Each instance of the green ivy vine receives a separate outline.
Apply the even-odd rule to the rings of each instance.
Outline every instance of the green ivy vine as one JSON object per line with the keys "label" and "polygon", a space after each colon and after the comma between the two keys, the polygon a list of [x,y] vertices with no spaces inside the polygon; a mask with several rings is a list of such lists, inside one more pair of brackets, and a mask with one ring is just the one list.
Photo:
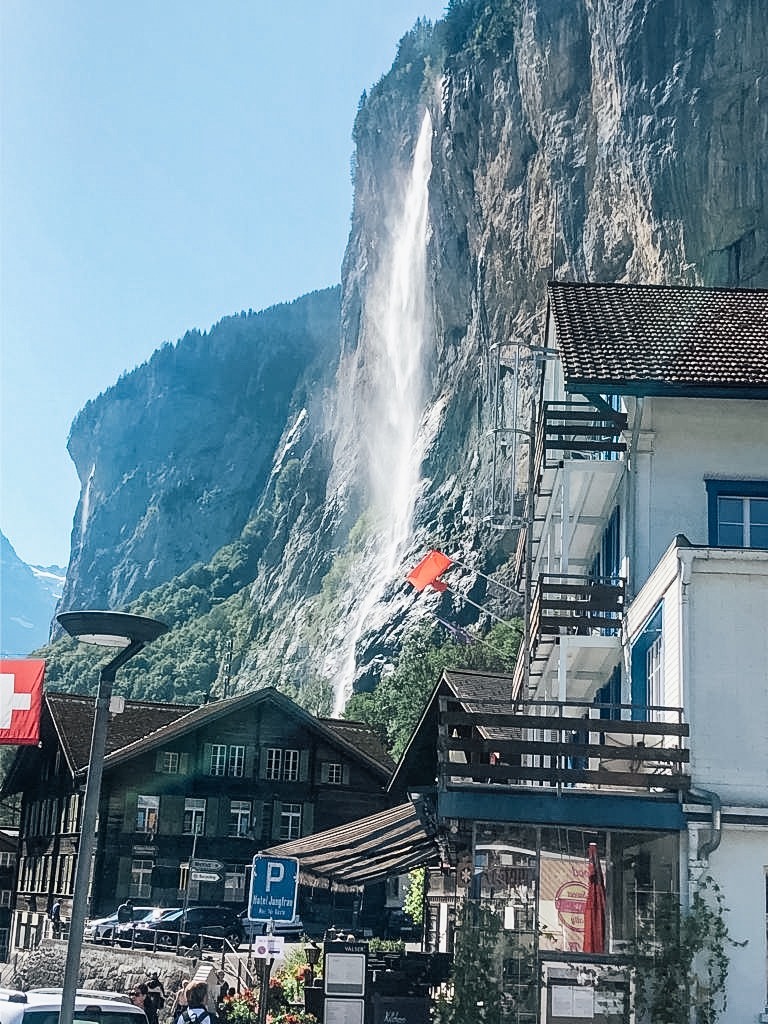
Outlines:
{"label": "green ivy vine", "polygon": [[652,1024],[689,1024],[692,1008],[696,1011],[697,1024],[715,1024],[727,1007],[727,980],[730,961],[729,948],[741,945],[730,936],[725,917],[728,910],[720,886],[708,875],[699,879],[693,892],[689,909],[681,914],[677,899],[673,897],[654,908],[653,923],[639,932],[633,953],[633,965],[636,979],[635,1000],[638,1016]]}

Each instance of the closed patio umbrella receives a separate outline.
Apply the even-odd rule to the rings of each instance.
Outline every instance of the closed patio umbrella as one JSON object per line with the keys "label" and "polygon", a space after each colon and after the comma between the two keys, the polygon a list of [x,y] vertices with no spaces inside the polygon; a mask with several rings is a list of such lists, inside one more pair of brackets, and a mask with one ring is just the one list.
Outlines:
{"label": "closed patio umbrella", "polygon": [[605,913],[606,903],[605,884],[596,843],[590,843],[588,850],[588,884],[584,918],[584,929],[583,952],[590,953],[603,953],[605,949]]}

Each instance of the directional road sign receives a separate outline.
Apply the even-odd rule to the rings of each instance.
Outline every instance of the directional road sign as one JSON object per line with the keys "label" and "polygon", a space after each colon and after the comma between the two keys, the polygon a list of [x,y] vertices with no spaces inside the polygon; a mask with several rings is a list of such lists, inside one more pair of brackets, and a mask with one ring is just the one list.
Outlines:
{"label": "directional road sign", "polygon": [[217,873],[213,872],[191,871],[191,880],[201,882],[220,882],[221,876]]}
{"label": "directional road sign", "polygon": [[297,859],[270,857],[266,855],[258,855],[253,858],[249,907],[249,918],[256,921],[290,921],[295,917],[299,874],[299,863]]}

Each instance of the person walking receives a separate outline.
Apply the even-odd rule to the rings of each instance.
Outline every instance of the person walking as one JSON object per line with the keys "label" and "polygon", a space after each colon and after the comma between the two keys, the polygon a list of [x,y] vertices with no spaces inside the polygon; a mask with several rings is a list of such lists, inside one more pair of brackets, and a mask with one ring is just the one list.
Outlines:
{"label": "person walking", "polygon": [[125,902],[119,905],[117,912],[117,920],[118,924],[125,924],[132,923],[134,919],[134,908],[132,899],[128,898]]}
{"label": "person walking", "polygon": [[188,977],[182,977],[179,987],[175,994],[170,1013],[171,1015],[171,1024],[176,1024],[184,1011],[187,1007],[187,1002],[185,990],[190,980]]}
{"label": "person walking", "polygon": [[131,1002],[143,1010],[147,1018],[148,1024],[157,1024],[157,1018],[150,1018],[150,1010],[148,996],[148,990],[146,984],[141,983],[134,986],[130,993]]}
{"label": "person walking", "polygon": [[61,926],[61,906],[60,901],[56,899],[51,908],[49,916],[52,923],[52,929],[54,937],[58,937]]}
{"label": "person walking", "polygon": [[[160,1012],[163,1008],[165,1003],[165,991],[163,985],[158,976],[157,972],[153,972],[149,980],[146,984],[148,991],[148,1001],[152,1003],[152,1008],[155,1021],[159,1020]],[[147,1013],[148,1018],[152,1024],[149,1013]]]}
{"label": "person walking", "polygon": [[217,1015],[209,1011],[206,1005],[206,1001],[208,994],[208,986],[203,982],[196,982],[192,981],[186,986],[185,993],[187,1001],[187,1006],[178,1019],[181,1024],[219,1024]]}

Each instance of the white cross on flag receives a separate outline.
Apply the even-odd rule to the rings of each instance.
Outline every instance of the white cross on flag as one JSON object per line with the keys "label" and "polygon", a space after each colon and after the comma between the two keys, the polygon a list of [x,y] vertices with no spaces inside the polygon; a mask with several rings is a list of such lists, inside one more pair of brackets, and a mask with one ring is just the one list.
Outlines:
{"label": "white cross on flag", "polygon": [[40,718],[42,699],[45,661],[33,659],[21,660],[4,660],[0,661],[0,744],[29,745],[39,743]]}

